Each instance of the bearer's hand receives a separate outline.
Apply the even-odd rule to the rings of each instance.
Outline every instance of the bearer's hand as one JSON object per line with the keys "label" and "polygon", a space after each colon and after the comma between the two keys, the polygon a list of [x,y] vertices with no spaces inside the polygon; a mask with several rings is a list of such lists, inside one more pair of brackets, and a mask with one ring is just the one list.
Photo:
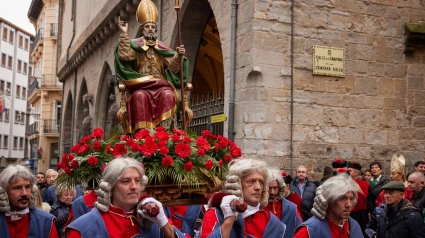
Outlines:
{"label": "bearer's hand", "polygon": [[223,215],[225,219],[228,217],[234,216],[235,217],[237,216],[237,212],[233,210],[231,206],[231,202],[235,200],[239,200],[239,198],[237,196],[233,195],[228,195],[223,197],[221,202],[220,207],[223,213]]}
{"label": "bearer's hand", "polygon": [[148,203],[155,204],[159,209],[159,213],[157,216],[153,217],[149,216],[146,211],[142,210],[144,209],[139,209],[137,212],[144,218],[149,220],[156,224],[160,228],[161,228],[167,224],[168,224],[168,220],[166,216],[165,215],[163,207],[161,203],[153,198],[149,197],[149,198],[144,199],[141,203],[142,206],[147,204]]}
{"label": "bearer's hand", "polygon": [[128,23],[126,23],[122,20],[120,19],[120,15],[118,18],[118,26],[120,30],[121,34],[127,34],[128,27]]}
{"label": "bearer's hand", "polygon": [[177,46],[176,50],[178,54],[183,55],[185,54],[185,50],[184,45],[182,45],[178,47]]}

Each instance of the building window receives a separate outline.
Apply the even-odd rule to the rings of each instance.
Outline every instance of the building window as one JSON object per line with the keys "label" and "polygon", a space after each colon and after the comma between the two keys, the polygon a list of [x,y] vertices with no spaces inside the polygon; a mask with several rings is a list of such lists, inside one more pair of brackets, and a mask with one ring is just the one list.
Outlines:
{"label": "building window", "polygon": [[11,93],[11,83],[9,82],[7,82],[6,93],[6,95],[10,95]]}
{"label": "building window", "polygon": [[26,75],[27,75],[27,63],[24,62],[23,67],[23,74]]}
{"label": "building window", "polygon": [[8,56],[8,68],[11,69],[12,69],[12,62],[13,58],[10,56]]}
{"label": "building window", "polygon": [[15,118],[14,122],[15,124],[19,124],[21,120],[21,113],[19,111],[15,111]]}
{"label": "building window", "polygon": [[9,109],[5,108],[7,109],[4,109],[3,113],[4,115],[4,122],[9,122]]}
{"label": "building window", "polygon": [[24,99],[26,99],[26,88],[24,87],[22,87],[22,94],[21,98]]}
{"label": "building window", "polygon": [[6,54],[2,53],[1,64],[2,67],[5,67],[6,65]]}
{"label": "building window", "polygon": [[21,73],[22,63],[22,61],[20,60],[18,60],[18,65],[17,72]]}
{"label": "building window", "polygon": [[3,137],[3,149],[7,149],[8,147],[8,137],[9,136],[5,135]]}
{"label": "building window", "polygon": [[20,98],[21,90],[21,86],[17,85],[16,86],[16,98]]}
{"label": "building window", "polygon": [[21,48],[23,48],[23,36],[21,35],[20,34],[19,39],[18,46]]}
{"label": "building window", "polygon": [[[1,80],[0,83],[0,93],[4,93],[4,91],[5,81]],[[3,103],[4,105],[4,100]]]}
{"label": "building window", "polygon": [[25,37],[25,42],[24,49],[27,50],[28,50],[29,42],[30,41],[26,38]]}
{"label": "building window", "polygon": [[28,69],[28,72],[30,76],[33,75],[32,72],[32,68],[31,65]]}
{"label": "building window", "polygon": [[25,113],[23,112],[21,112],[20,117],[21,121],[20,119],[20,124],[23,125],[25,124]]}
{"label": "building window", "polygon": [[17,150],[18,148],[18,137],[15,136],[13,142],[13,150]]}
{"label": "building window", "polygon": [[7,37],[8,29],[4,27],[3,30],[3,34],[2,39],[5,41],[7,41]]}
{"label": "building window", "polygon": [[14,32],[10,31],[9,32],[9,43],[13,44],[14,38]]}
{"label": "building window", "polygon": [[19,142],[19,150],[23,150],[24,146],[24,139],[25,138],[21,137],[19,139],[20,144]]}
{"label": "building window", "polygon": [[[0,111],[0,121],[3,121],[3,111]],[[1,134],[0,136],[1,138]],[[0,143],[0,145],[1,145],[1,144]]]}

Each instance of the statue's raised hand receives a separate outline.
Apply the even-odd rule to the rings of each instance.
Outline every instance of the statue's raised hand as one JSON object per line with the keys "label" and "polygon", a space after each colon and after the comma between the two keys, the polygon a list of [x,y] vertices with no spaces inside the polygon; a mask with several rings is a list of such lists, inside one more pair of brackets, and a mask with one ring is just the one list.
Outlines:
{"label": "statue's raised hand", "polygon": [[128,27],[128,23],[126,23],[118,17],[118,26],[120,30],[121,34],[127,34]]}
{"label": "statue's raised hand", "polygon": [[183,55],[185,54],[185,50],[184,45],[182,45],[178,47],[177,46],[176,50],[178,54]]}

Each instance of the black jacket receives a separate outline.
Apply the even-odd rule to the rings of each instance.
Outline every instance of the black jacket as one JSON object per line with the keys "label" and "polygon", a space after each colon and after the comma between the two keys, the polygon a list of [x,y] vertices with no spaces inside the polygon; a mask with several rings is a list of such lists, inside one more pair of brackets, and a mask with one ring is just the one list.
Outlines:
{"label": "black jacket", "polygon": [[419,194],[414,194],[413,199],[414,199],[413,203],[412,203],[414,207],[416,207],[418,211],[422,214],[423,211],[425,207],[425,186],[420,192]]}
{"label": "black jacket", "polygon": [[389,182],[390,182],[389,178],[385,175],[382,174],[380,180],[376,183],[374,187],[373,187],[371,182],[370,180],[368,181],[370,186],[371,186],[372,190],[371,199],[373,199],[373,201],[377,201],[376,200],[382,190],[382,186]]}
{"label": "black jacket", "polygon": [[[307,221],[310,217],[312,217],[311,213],[311,209],[313,208],[314,199],[316,195],[317,186],[313,183],[306,179],[304,190],[301,203],[301,213],[303,220],[303,221]],[[297,193],[297,194],[301,196],[301,194],[296,182],[298,181],[295,179],[291,182],[290,186],[290,190]]]}
{"label": "black jacket", "polygon": [[388,220],[388,206],[385,207],[382,212],[378,219],[377,238],[421,238],[425,237],[425,224],[420,213],[416,209],[408,200],[404,199],[400,201],[398,207],[398,211],[392,220]]}

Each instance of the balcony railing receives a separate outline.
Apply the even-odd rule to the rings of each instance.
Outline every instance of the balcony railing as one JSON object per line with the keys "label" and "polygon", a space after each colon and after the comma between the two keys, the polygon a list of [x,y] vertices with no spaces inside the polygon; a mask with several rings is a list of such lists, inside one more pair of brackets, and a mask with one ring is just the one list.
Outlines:
{"label": "balcony railing", "polygon": [[58,34],[58,24],[56,23],[51,23],[50,26],[50,36],[57,36]]}
{"label": "balcony railing", "polygon": [[58,82],[56,75],[50,74],[44,74],[41,80],[41,88],[62,88],[62,83]]}
{"label": "balcony railing", "polygon": [[59,126],[60,126],[58,121],[56,120],[43,120],[44,124],[43,125],[43,132],[46,133],[59,133]]}
{"label": "balcony railing", "polygon": [[34,49],[37,45],[38,42],[44,38],[44,28],[39,28],[38,30],[35,38],[32,45],[31,46],[30,52],[32,53]]}
{"label": "balcony railing", "polygon": [[35,134],[39,134],[39,124],[40,123],[36,122],[30,125],[29,126],[26,132],[26,136],[31,136]]}
{"label": "balcony railing", "polygon": [[32,79],[30,80],[32,80],[28,90],[28,96],[29,96],[37,89],[39,89],[39,81],[36,77],[32,77]]}

